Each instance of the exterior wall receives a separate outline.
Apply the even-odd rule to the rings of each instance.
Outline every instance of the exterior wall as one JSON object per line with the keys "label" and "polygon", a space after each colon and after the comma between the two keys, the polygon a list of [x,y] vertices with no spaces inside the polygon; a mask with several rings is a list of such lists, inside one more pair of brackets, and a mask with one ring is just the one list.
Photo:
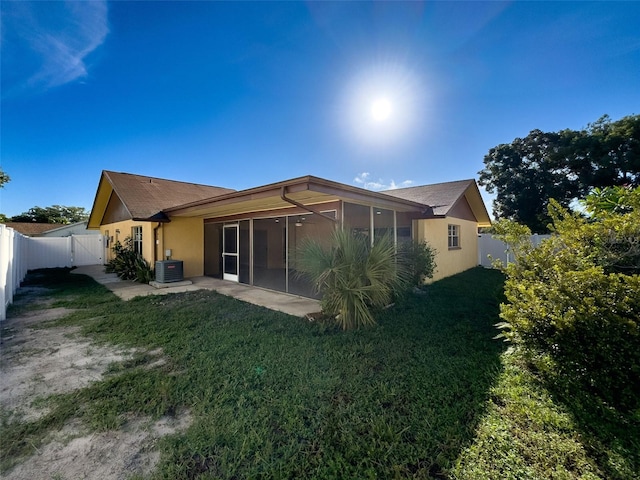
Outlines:
{"label": "exterior wall", "polygon": [[202,218],[189,218],[173,217],[170,222],[162,225],[161,241],[163,250],[162,253],[167,249],[172,249],[171,259],[175,260],[183,260],[184,276],[186,278],[204,275],[204,224]]}
{"label": "exterior wall", "polygon": [[108,234],[109,238],[108,245],[105,241],[105,263],[113,258],[113,254],[112,249],[116,242],[124,243],[125,239],[132,236],[132,227],[137,226],[142,226],[143,257],[150,263],[153,269],[154,253],[154,234],[153,229],[156,224],[147,222],[138,222],[130,220],[123,221],[100,226],[100,232],[103,236]]}
{"label": "exterior wall", "polygon": [[467,201],[466,197],[462,197],[456,204],[447,214],[451,217],[468,220],[473,222],[477,221],[470,206],[468,201]]}
{"label": "exterior wall", "polygon": [[[477,222],[456,218],[440,218],[438,219],[426,219],[416,220],[414,224],[416,234],[415,238],[420,241],[425,241],[436,250],[436,270],[432,282],[461,272],[478,265],[478,245]],[[460,248],[448,249],[448,227],[451,223],[460,227]]]}

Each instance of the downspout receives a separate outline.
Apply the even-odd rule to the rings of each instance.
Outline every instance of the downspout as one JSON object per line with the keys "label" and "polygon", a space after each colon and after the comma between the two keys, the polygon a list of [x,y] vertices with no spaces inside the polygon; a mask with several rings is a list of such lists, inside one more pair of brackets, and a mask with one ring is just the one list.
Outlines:
{"label": "downspout", "polygon": [[154,261],[153,265],[155,266],[155,262],[158,261],[158,254],[157,256],[158,250],[159,241],[158,234],[158,229],[161,227],[162,223],[158,222],[157,226],[153,228],[154,234],[154,246],[153,251],[154,253],[153,258],[154,256]]}
{"label": "downspout", "polygon": [[286,186],[281,186],[281,198],[282,200],[300,208],[314,214],[316,214],[325,219],[329,220],[335,224],[338,222],[338,218],[333,218],[309,206],[300,203],[286,196]]}

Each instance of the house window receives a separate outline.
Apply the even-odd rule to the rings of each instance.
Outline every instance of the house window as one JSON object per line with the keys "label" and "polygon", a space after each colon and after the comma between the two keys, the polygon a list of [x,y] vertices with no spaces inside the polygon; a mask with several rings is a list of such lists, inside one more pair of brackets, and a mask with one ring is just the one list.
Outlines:
{"label": "house window", "polygon": [[455,249],[460,248],[460,240],[459,235],[460,229],[459,225],[453,225],[449,224],[448,227],[448,249]]}
{"label": "house window", "polygon": [[142,226],[136,226],[132,228],[132,236],[133,250],[140,255],[142,255]]}

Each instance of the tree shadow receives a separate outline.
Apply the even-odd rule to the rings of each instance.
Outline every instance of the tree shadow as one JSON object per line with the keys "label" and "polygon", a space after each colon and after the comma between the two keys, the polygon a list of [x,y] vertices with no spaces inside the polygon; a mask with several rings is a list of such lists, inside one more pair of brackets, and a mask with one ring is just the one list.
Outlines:
{"label": "tree shadow", "polygon": [[[556,401],[564,407],[573,417],[576,427],[580,434],[582,443],[588,454],[595,462],[607,479],[616,480],[640,479],[640,410],[625,410],[608,404],[583,385],[566,375],[550,372],[543,368],[540,372],[540,379]],[[532,360],[531,369],[537,369],[536,360]]]}
{"label": "tree shadow", "polygon": [[478,268],[437,282],[427,287],[423,294],[413,295],[378,315],[379,325],[375,328],[346,333],[332,340],[333,348],[347,359],[339,369],[339,376],[327,408],[322,414],[319,461],[329,458],[340,466],[336,471],[344,478],[362,478],[374,473],[379,478],[450,478],[449,472],[462,450],[474,441],[477,426],[485,414],[490,390],[502,368],[500,356],[505,349],[505,343],[494,339],[505,278],[500,272]]}

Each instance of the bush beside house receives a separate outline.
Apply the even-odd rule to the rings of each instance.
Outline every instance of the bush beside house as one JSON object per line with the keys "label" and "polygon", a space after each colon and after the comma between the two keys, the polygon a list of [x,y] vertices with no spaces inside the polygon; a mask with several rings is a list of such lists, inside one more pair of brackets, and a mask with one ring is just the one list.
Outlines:
{"label": "bush beside house", "polygon": [[154,273],[149,263],[134,249],[132,239],[128,237],[124,239],[124,244],[117,242],[112,249],[114,254],[114,258],[108,262],[105,271],[108,273],[115,273],[121,278],[127,280],[132,280],[142,283],[148,283],[154,279]]}
{"label": "bush beside house", "polygon": [[503,336],[536,355],[540,354],[571,384],[595,395],[608,405],[627,410],[640,408],[640,254],[640,203],[637,194],[627,197],[631,203],[627,209],[602,209],[591,199],[586,202],[591,217],[569,212],[552,201],[549,210],[554,234],[535,248],[524,238],[529,233],[527,228],[506,221],[495,224],[495,230],[510,246],[516,261],[505,268],[508,278],[504,291],[509,302],[501,306]]}

